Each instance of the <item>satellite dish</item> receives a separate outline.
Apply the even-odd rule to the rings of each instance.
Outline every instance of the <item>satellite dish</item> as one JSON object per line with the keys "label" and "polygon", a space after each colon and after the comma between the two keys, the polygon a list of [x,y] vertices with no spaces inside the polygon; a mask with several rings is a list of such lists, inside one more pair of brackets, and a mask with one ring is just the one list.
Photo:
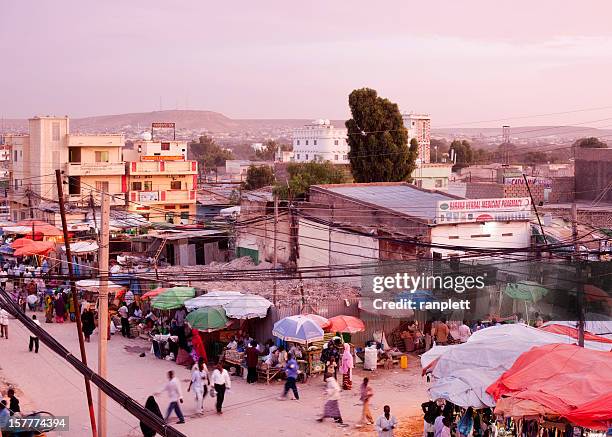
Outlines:
{"label": "satellite dish", "polygon": [[151,132],[147,131],[141,134],[141,139],[147,141],[151,141],[152,139],[152,137]]}

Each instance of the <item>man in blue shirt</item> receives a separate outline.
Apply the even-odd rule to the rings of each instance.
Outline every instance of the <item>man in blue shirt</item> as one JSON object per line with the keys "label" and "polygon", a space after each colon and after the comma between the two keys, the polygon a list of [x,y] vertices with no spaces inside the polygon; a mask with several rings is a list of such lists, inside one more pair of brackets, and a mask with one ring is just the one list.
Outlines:
{"label": "man in blue shirt", "polygon": [[290,354],[287,362],[285,366],[285,370],[287,378],[282,396],[278,399],[285,400],[290,389],[293,391],[294,397],[297,400],[299,400],[299,396],[297,387],[296,382],[298,374],[299,367],[297,362],[293,355],[294,354]]}

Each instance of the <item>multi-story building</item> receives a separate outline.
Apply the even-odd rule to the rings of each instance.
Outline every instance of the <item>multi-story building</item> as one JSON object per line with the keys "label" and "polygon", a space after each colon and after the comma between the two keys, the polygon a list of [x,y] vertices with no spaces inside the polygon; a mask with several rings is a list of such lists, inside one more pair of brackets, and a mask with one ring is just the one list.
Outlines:
{"label": "multi-story building", "polygon": [[430,141],[431,137],[430,133],[431,127],[431,117],[427,114],[420,114],[409,112],[411,113],[403,113],[402,117],[405,127],[408,131],[408,141],[410,142],[411,139],[416,138],[419,144],[419,151],[418,158],[421,163],[430,163]]}
{"label": "multi-story building", "polygon": [[141,140],[134,141],[131,148],[126,147],[123,151],[123,158],[126,162],[127,176],[127,211],[138,213],[153,222],[160,222],[164,221],[177,224],[185,224],[193,222],[196,216],[197,166],[197,161],[187,161],[187,143],[183,141],[153,141],[148,137]]}
{"label": "multi-story building", "polygon": [[349,164],[348,156],[349,148],[347,140],[347,129],[334,127],[329,120],[315,120],[310,124],[303,127],[294,129],[292,138],[293,142],[293,156],[292,161],[297,162],[309,162],[314,161],[319,162],[328,161],[334,164]]}
{"label": "multi-story building", "polygon": [[68,182],[68,188],[64,190],[65,200],[77,204],[88,205],[92,196],[98,204],[102,191],[111,195],[111,205],[122,206],[126,203],[123,191],[125,168],[121,158],[121,150],[125,140],[122,134],[100,135],[70,134],[68,117],[37,116],[29,119],[29,135],[4,135],[4,143],[11,148],[9,171],[10,188],[9,193],[9,202],[12,220],[18,220],[33,216],[37,216],[35,206],[43,200],[57,200],[55,169],[61,169]]}

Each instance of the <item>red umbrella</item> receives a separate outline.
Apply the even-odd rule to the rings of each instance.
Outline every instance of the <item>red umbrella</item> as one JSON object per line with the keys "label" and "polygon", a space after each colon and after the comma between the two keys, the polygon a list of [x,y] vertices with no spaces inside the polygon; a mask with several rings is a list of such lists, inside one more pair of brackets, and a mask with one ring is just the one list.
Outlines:
{"label": "red umbrella", "polygon": [[302,315],[314,321],[323,329],[324,329],[328,328],[331,324],[330,320],[322,316],[315,314],[306,314]]}
{"label": "red umbrella", "polygon": [[168,290],[168,288],[163,288],[159,287],[157,288],[149,291],[143,294],[141,298],[144,299],[149,299],[159,295],[160,294]]}
{"label": "red umbrella", "polygon": [[330,325],[327,329],[331,332],[353,333],[365,331],[365,326],[364,322],[357,318],[352,316],[343,315],[339,315],[329,319]]}

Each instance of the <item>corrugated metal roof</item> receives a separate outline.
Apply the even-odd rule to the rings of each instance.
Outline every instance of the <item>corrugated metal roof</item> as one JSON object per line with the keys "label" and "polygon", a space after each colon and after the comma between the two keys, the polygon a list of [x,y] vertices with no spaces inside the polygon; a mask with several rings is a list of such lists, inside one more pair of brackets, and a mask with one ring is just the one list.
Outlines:
{"label": "corrugated metal roof", "polygon": [[318,186],[319,188],[364,202],[391,210],[406,215],[432,221],[436,218],[437,202],[452,199],[456,199],[456,197],[417,188],[408,184],[402,183],[400,184],[362,184]]}

